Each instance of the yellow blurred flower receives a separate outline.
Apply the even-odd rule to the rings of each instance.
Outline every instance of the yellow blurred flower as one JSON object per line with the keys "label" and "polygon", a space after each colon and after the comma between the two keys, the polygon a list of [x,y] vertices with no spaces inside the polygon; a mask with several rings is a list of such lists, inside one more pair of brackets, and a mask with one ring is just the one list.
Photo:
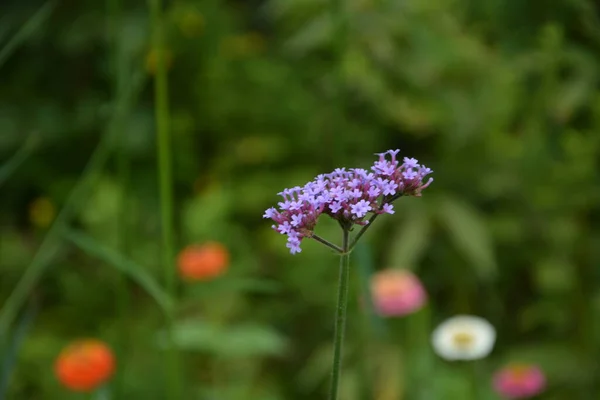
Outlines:
{"label": "yellow blurred flower", "polygon": [[246,57],[253,55],[262,53],[266,47],[266,43],[264,37],[258,33],[254,32],[248,32],[248,33],[226,37],[221,44],[221,48],[224,55],[229,58]]}
{"label": "yellow blurred flower", "polygon": [[45,228],[49,226],[54,219],[56,214],[56,210],[54,205],[49,199],[45,197],[41,197],[33,201],[30,205],[29,210],[29,214],[30,222],[35,226],[39,228]]}
{"label": "yellow blurred flower", "polygon": [[173,58],[172,53],[169,49],[166,49],[161,52],[159,49],[153,48],[149,50],[146,56],[145,64],[147,72],[153,76],[157,71],[159,58],[162,54],[164,58],[167,71],[171,67]]}
{"label": "yellow blurred flower", "polygon": [[184,36],[191,38],[200,36],[204,29],[205,24],[205,20],[202,14],[195,10],[187,10],[182,12],[178,20],[178,25],[181,32]]}

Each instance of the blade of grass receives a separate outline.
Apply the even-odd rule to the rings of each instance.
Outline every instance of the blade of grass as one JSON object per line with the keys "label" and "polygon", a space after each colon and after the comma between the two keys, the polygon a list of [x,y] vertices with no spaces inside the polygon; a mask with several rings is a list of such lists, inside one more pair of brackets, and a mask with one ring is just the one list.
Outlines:
{"label": "blade of grass", "polygon": [[144,80],[142,75],[135,75],[126,91],[120,98],[116,105],[105,132],[89,160],[79,180],[69,195],[63,207],[57,216],[29,265],[0,309],[0,342],[4,341],[7,336],[8,330],[27,297],[53,258],[60,242],[59,232],[67,225],[69,220],[77,210],[88,190],[99,176],[109,157],[115,132],[115,124],[117,120],[127,113],[142,86]]}
{"label": "blade of grass", "polygon": [[0,399],[6,398],[10,376],[16,362],[16,357],[23,342],[30,329],[35,318],[38,312],[38,306],[34,299],[29,304],[26,311],[23,314],[15,330],[12,341],[8,343],[8,344],[3,352],[4,356],[0,378]]}
{"label": "blade of grass", "polygon": [[30,135],[20,148],[16,151],[14,155],[5,162],[0,168],[0,185],[1,187],[4,183],[33,152],[36,148],[38,144],[38,138],[36,134]]}
{"label": "blade of grass", "polygon": [[27,21],[8,42],[0,51],[0,69],[6,61],[22,43],[24,43],[50,16],[56,5],[56,1],[48,1],[39,8],[35,14],[30,17]]}
{"label": "blade of grass", "polygon": [[[157,138],[158,179],[160,198],[163,266],[165,274],[164,278],[167,291],[172,299],[176,299],[176,286],[174,260],[175,256],[174,249],[173,194],[171,141],[169,103],[168,82],[165,60],[166,46],[164,28],[163,5],[161,0],[148,0],[152,19],[152,41],[154,49],[158,54],[156,71],[154,76],[155,118]],[[182,397],[182,386],[180,378],[179,355],[173,340],[174,314],[168,313],[166,320],[169,344],[166,356],[168,398],[178,399]]]}
{"label": "blade of grass", "polygon": [[116,269],[120,272],[128,276],[148,293],[161,308],[166,313],[171,313],[173,302],[169,296],[154,279],[151,275],[146,272],[145,268],[126,258],[117,252],[98,242],[89,236],[82,232],[68,229],[63,232],[62,236],[89,255],[96,257]]}
{"label": "blade of grass", "polygon": [[[119,216],[114,234],[118,245],[118,251],[126,257],[128,253],[129,221],[128,203],[130,180],[130,165],[124,143],[127,136],[124,133],[123,118],[116,125],[114,130],[118,132],[119,142],[116,157],[116,169],[121,189],[119,201]],[[129,74],[128,64],[125,53],[120,45],[118,30],[122,20],[122,6],[120,0],[106,0],[107,26],[107,37],[109,45],[109,55],[111,62],[113,81],[113,98],[118,99],[125,89],[126,80]],[[120,271],[116,271],[115,278],[117,290],[117,295],[115,299],[115,307],[119,316],[119,329],[116,350],[117,358],[121,360],[127,360],[127,355],[129,331],[128,326],[130,306],[129,287],[126,275]],[[125,398],[123,377],[127,363],[123,361],[123,366],[115,376],[114,393],[117,398]]]}

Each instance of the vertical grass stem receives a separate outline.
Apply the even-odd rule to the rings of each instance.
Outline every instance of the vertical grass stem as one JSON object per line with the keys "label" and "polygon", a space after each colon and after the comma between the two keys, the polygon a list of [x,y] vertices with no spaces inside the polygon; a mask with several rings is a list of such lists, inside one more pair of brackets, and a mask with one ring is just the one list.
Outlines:
{"label": "vertical grass stem", "polygon": [[[162,4],[161,0],[148,0],[152,17],[153,47],[157,54],[157,64],[154,78],[155,118],[157,137],[158,176],[160,196],[160,203],[162,236],[164,277],[166,289],[172,299],[176,298],[174,258],[174,231],[173,204],[172,161],[168,85],[165,57],[166,48]],[[168,346],[166,363],[168,399],[182,399],[178,354],[173,341],[173,334],[174,316],[170,311],[166,317],[167,326]]]}
{"label": "vertical grass stem", "polygon": [[[111,62],[111,72],[113,83],[113,100],[115,104],[120,96],[124,93],[129,73],[126,57],[119,40],[119,29],[122,22],[122,5],[120,0],[106,0],[107,41],[109,45],[109,58]],[[117,244],[121,254],[126,256],[128,252],[129,222],[128,203],[130,172],[130,166],[127,153],[123,142],[125,138],[123,123],[126,116],[122,115],[115,123],[115,131],[118,138],[116,158],[116,168],[120,187],[119,212],[119,217],[116,223],[115,232]],[[115,284],[117,288],[117,294],[115,300],[115,306],[119,319],[119,328],[116,349],[118,359],[122,361],[122,365],[126,366],[129,330],[128,326],[130,306],[128,279],[121,271],[115,271]],[[122,367],[115,378],[114,392],[117,398],[125,397],[124,384],[124,372]]]}

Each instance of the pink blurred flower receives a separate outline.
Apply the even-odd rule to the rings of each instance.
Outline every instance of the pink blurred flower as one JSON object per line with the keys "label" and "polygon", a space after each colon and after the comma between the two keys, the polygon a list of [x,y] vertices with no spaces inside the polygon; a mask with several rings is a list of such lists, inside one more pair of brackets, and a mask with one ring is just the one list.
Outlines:
{"label": "pink blurred flower", "polygon": [[522,399],[534,396],[542,392],[546,385],[546,379],[540,368],[535,365],[523,364],[515,364],[504,367],[494,374],[493,383],[494,389],[501,395],[507,398],[514,399]]}
{"label": "pink blurred flower", "polygon": [[408,270],[388,269],[374,274],[371,281],[371,289],[373,301],[373,305],[377,313],[383,316],[404,316],[415,312],[424,306],[427,300],[427,295],[419,279]]}

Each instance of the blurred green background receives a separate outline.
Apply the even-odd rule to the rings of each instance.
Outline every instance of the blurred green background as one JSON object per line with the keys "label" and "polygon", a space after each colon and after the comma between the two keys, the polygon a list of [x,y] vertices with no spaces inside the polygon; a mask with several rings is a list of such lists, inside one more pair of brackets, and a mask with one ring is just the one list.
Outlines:
{"label": "blurred green background", "polygon": [[[537,362],[548,375],[549,387],[542,399],[600,399],[600,164],[600,9],[595,2],[582,0],[524,1],[516,0],[343,0],[341,10],[324,0],[167,1],[153,18],[148,4],[138,0],[6,1],[0,7],[0,324],[2,339],[0,395],[8,399],[80,399],[61,388],[53,373],[53,362],[60,349],[76,337],[98,337],[117,350],[118,372],[109,385],[114,399],[168,399],[164,309],[173,305],[175,343],[181,351],[181,380],[185,399],[324,399],[328,384],[338,259],[317,242],[306,242],[300,255],[288,255],[284,237],[273,232],[261,214],[279,200],[276,193],[340,166],[368,168],[377,153],[394,147],[433,168],[435,181],[422,198],[399,199],[395,215],[379,219],[352,257],[352,287],[342,384],[343,400],[464,399],[470,383],[462,367],[436,359],[428,345],[430,331],[440,320],[457,313],[473,313],[489,319],[498,329],[498,342],[492,356],[478,363],[479,399],[496,399],[490,388],[490,373],[507,361]],[[219,240],[229,248],[232,260],[227,274],[210,282],[186,283],[177,279],[173,296],[166,281],[176,276],[175,266],[163,261],[158,175],[165,170],[158,167],[153,80],[162,76],[157,67],[162,56],[167,66],[169,119],[165,125],[172,135],[174,255],[186,245]],[[382,321],[360,311],[361,288],[373,271],[389,267],[414,269],[430,294],[429,307],[407,318]],[[322,221],[316,231],[337,243],[339,234],[335,224]]]}

